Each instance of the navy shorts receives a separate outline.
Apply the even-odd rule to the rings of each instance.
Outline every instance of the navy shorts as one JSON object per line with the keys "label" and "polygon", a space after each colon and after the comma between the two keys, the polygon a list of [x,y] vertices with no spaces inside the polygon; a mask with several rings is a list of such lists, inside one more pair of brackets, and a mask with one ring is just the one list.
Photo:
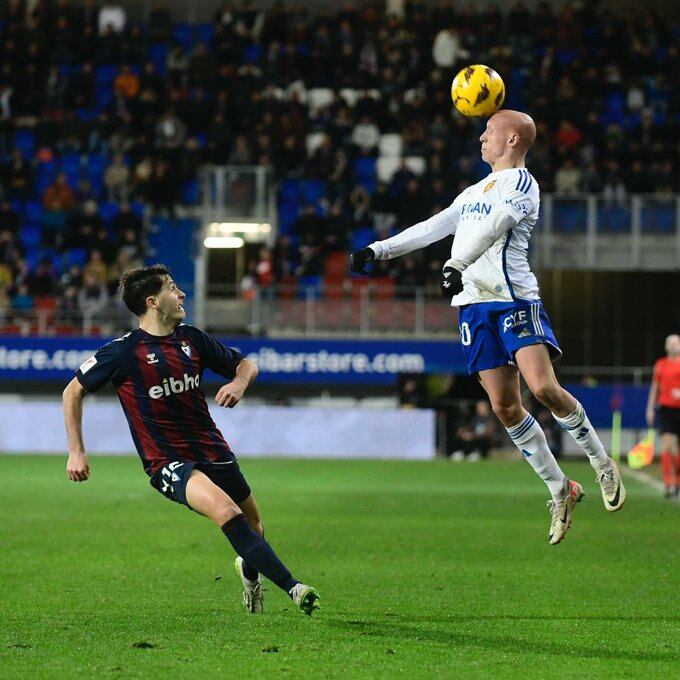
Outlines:
{"label": "navy shorts", "polygon": [[459,326],[462,344],[468,370],[472,374],[485,370],[514,363],[515,353],[523,347],[538,344],[546,345],[554,362],[562,354],[552,329],[547,315],[540,300],[516,300],[509,302],[493,302],[464,305],[459,308]]}
{"label": "navy shorts", "polygon": [[167,498],[191,508],[186,498],[186,487],[193,468],[202,472],[231,498],[237,504],[242,502],[250,495],[251,490],[240,469],[235,457],[227,460],[212,462],[197,462],[185,459],[169,460],[150,477],[150,485]]}

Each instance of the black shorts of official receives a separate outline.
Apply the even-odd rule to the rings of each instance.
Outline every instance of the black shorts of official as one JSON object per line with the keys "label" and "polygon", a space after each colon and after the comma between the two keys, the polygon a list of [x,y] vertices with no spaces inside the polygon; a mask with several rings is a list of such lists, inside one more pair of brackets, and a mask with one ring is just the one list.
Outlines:
{"label": "black shorts of official", "polygon": [[663,406],[658,408],[659,429],[662,434],[673,434],[680,437],[680,408],[675,408]]}
{"label": "black shorts of official", "polygon": [[185,459],[169,460],[150,477],[150,485],[170,500],[185,505],[191,509],[186,497],[186,487],[193,469],[199,470],[228,495],[237,505],[247,499],[251,492],[250,488],[240,469],[237,461],[234,457],[228,460],[212,462],[197,462]]}

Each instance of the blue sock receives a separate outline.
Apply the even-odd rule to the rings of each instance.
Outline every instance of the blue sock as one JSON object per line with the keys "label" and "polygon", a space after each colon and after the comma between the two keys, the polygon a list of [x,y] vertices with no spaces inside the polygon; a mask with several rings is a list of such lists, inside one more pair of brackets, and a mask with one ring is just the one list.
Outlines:
{"label": "blue sock", "polygon": [[238,555],[254,569],[261,573],[287,593],[298,583],[265,540],[251,528],[243,514],[238,514],[220,527]]}
{"label": "blue sock", "polygon": [[[242,565],[242,572],[244,577],[250,581],[257,581],[259,573],[255,568],[248,564],[244,561]],[[264,540],[264,533],[261,535]]]}

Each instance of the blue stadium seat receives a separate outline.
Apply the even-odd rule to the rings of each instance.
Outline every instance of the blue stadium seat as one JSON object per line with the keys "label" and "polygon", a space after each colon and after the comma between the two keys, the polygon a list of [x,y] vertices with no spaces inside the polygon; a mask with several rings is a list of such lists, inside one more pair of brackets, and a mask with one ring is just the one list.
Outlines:
{"label": "blue stadium seat", "polygon": [[79,154],[70,153],[62,156],[59,164],[60,166],[60,171],[66,174],[69,182],[73,187],[77,184],[81,177],[81,159]]}
{"label": "blue stadium seat", "polygon": [[290,179],[284,179],[280,185],[280,202],[297,206],[300,202],[301,198],[301,184],[300,180]]}
{"label": "blue stadium seat", "polygon": [[374,181],[377,175],[376,164],[376,160],[371,157],[359,157],[354,162],[354,172],[356,180],[360,182],[368,179]]}
{"label": "blue stadium seat", "polygon": [[36,145],[35,136],[32,130],[20,129],[14,133],[12,142],[15,149],[21,150],[25,158],[30,159],[34,156]]}
{"label": "blue stadium seat", "polygon": [[298,217],[299,208],[298,205],[288,204],[281,204],[279,208],[279,229],[282,234],[289,234]]}
{"label": "blue stadium seat", "polygon": [[109,164],[109,158],[103,154],[90,154],[87,158],[87,163],[88,173],[101,174],[103,175],[105,171]]}
{"label": "blue stadium seat", "polygon": [[39,223],[27,222],[21,228],[19,235],[20,240],[24,248],[34,248],[40,246],[42,235],[42,229]]}
{"label": "blue stadium seat", "polygon": [[88,159],[87,164],[87,170],[86,174],[94,192],[99,197],[101,197],[103,192],[104,187],[103,180],[105,171],[109,164],[108,158],[102,154],[91,154]]}
{"label": "blue stadium seat", "polygon": [[622,206],[615,204],[599,206],[598,213],[598,230],[605,232],[628,232],[631,228],[631,212],[629,206]]}
{"label": "blue stadium seat", "polygon": [[74,249],[76,248],[65,251],[62,262],[63,266],[63,269],[66,270],[74,265],[81,267],[83,267],[87,261],[88,257],[88,252],[84,249]]}
{"label": "blue stadium seat", "polygon": [[316,275],[314,276],[301,276],[299,279],[299,294],[301,298],[306,299],[311,295],[315,299],[320,299],[321,295],[321,287],[323,280],[321,276]]}
{"label": "blue stadium seat", "polygon": [[39,195],[43,194],[48,187],[53,183],[54,177],[52,176],[38,174],[36,177],[35,188],[37,194]]}
{"label": "blue stadium seat", "polygon": [[615,114],[622,115],[624,112],[626,107],[625,100],[623,93],[617,92],[611,92],[607,97],[607,108],[610,113]]}
{"label": "blue stadium seat", "polygon": [[375,239],[375,234],[372,228],[364,227],[355,231],[351,240],[351,250],[355,251],[365,247],[369,243],[373,242]]}
{"label": "blue stadium seat", "polygon": [[38,252],[40,260],[50,260],[57,269],[61,274],[60,267],[59,255],[58,251],[52,248],[44,248],[40,247]]}
{"label": "blue stadium seat", "polygon": [[27,247],[24,251],[23,257],[30,270],[34,270],[36,267],[40,259],[40,250],[36,247]]}
{"label": "blue stadium seat", "polygon": [[166,70],[166,59],[170,48],[164,44],[152,44],[149,50],[148,58],[154,65],[157,71],[160,75],[164,75]]}
{"label": "blue stadium seat", "polygon": [[102,219],[106,225],[109,225],[112,221],[117,215],[119,211],[119,206],[115,203],[105,202],[100,205],[99,210],[99,214]]}
{"label": "blue stadium seat", "polygon": [[97,67],[95,77],[96,84],[99,86],[104,86],[111,87],[119,72],[119,66],[112,64],[104,64]]}
{"label": "blue stadium seat", "polygon": [[553,227],[555,231],[568,232],[586,232],[587,217],[585,204],[581,202],[577,203],[562,203],[555,201],[553,211]]}
{"label": "blue stadium seat", "polygon": [[189,24],[174,24],[172,31],[172,37],[174,41],[180,45],[185,52],[191,52],[193,35],[193,27]]}
{"label": "blue stadium seat", "polygon": [[326,196],[327,187],[326,182],[319,180],[304,180],[301,184],[303,201],[307,203],[315,203]]}
{"label": "blue stadium seat", "polygon": [[642,208],[642,230],[649,233],[672,233],[675,229],[675,207],[672,201],[652,203]]}
{"label": "blue stadium seat", "polygon": [[82,122],[89,122],[95,119],[98,114],[93,110],[81,108],[76,110],[76,117]]}
{"label": "blue stadium seat", "polygon": [[211,48],[214,40],[214,32],[215,34],[214,24],[210,23],[205,23],[203,24],[199,24],[195,26],[195,44],[201,43],[205,44],[209,48]]}
{"label": "blue stadium seat", "polygon": [[44,211],[42,204],[39,201],[35,200],[26,203],[24,210],[24,214],[26,218],[27,222],[38,224],[42,223]]}
{"label": "blue stadium seat", "polygon": [[262,50],[261,46],[257,45],[250,45],[243,48],[242,59],[245,63],[255,64],[259,63],[262,56]]}
{"label": "blue stadium seat", "polygon": [[180,201],[186,205],[196,205],[199,201],[199,187],[197,179],[186,180],[181,189]]}
{"label": "blue stadium seat", "polygon": [[567,66],[572,63],[577,56],[577,50],[561,48],[557,50],[557,60],[561,66]]}

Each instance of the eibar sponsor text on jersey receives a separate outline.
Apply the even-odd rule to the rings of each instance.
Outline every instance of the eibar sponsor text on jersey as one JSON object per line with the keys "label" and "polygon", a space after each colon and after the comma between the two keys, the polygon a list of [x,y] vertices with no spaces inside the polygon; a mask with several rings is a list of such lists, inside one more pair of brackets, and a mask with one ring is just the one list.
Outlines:
{"label": "eibar sponsor text on jersey", "polygon": [[185,372],[182,379],[177,379],[171,376],[162,380],[162,384],[153,386],[148,391],[149,396],[153,399],[158,399],[164,396],[169,396],[172,394],[177,394],[182,393],[191,389],[195,389],[199,387],[199,376],[190,376]]}

